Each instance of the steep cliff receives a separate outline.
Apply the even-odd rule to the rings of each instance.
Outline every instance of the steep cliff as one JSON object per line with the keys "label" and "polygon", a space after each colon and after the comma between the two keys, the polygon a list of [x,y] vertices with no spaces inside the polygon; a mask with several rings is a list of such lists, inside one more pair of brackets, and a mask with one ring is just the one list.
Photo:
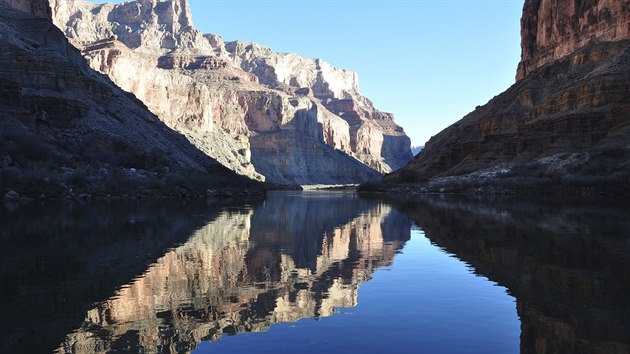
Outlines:
{"label": "steep cliff", "polygon": [[464,178],[448,180],[466,184],[518,184],[518,178],[526,178],[524,188],[554,185],[573,185],[579,188],[625,186],[630,173],[630,43],[627,3],[611,1],[572,2],[567,8],[565,2],[529,1],[525,2],[523,17],[523,59],[519,67],[519,81],[507,90],[431,139],[423,151],[401,170],[385,178],[387,182],[418,182],[431,178],[468,175]]}
{"label": "steep cliff", "polygon": [[224,46],[232,63],[247,72],[254,74],[265,85],[292,93],[302,94],[314,98],[329,110],[348,122],[350,130],[350,150],[364,163],[382,172],[388,172],[400,168],[412,158],[409,150],[410,141],[401,128],[394,123],[393,115],[378,111],[370,100],[359,92],[358,75],[354,72],[337,68],[320,59],[304,58],[292,53],[278,53],[255,43],[237,42],[226,42]]}
{"label": "steep cliff", "polygon": [[3,196],[10,188],[32,197],[66,195],[70,197],[83,193],[119,194],[181,194],[202,193],[210,186],[249,184],[245,178],[240,178],[197,149],[182,136],[168,128],[138,100],[112,83],[108,78],[91,69],[79,51],[68,43],[62,32],[50,22],[50,10],[44,2],[35,0],[18,2],[2,0],[0,4],[0,98],[0,165]]}
{"label": "steep cliff", "polygon": [[[238,46],[224,43],[219,36],[209,34],[203,35],[193,26],[187,1],[138,0],[117,5],[111,4],[96,5],[82,0],[52,0],[54,21],[75,45],[82,49],[92,67],[106,74],[122,88],[134,94],[168,125],[184,134],[199,148],[226,166],[244,175],[279,183],[349,183],[377,178],[380,172],[387,172],[404,164],[410,157],[409,140],[389,115],[376,111],[367,99],[359,95],[356,82],[356,74],[333,68],[326,63],[326,70],[320,70],[321,65],[293,66],[288,69],[284,62],[268,63],[266,55],[272,52],[242,54],[234,51]],[[285,79],[290,83],[281,85],[270,77],[287,70],[295,71],[291,75],[316,79],[295,80]],[[350,108],[347,113],[335,109],[331,103],[339,98],[360,102],[357,108]],[[267,76],[254,68],[253,61],[265,61]],[[316,63],[312,60],[300,58],[299,63]],[[309,165],[305,168],[294,161],[306,161]],[[324,94],[331,97],[323,101]],[[332,175],[324,171],[337,171]],[[312,89],[318,96],[310,94]]]}
{"label": "steep cliff", "polygon": [[521,79],[536,69],[546,64],[554,62],[593,42],[613,41],[622,40],[630,38],[630,5],[627,1],[619,0],[603,0],[593,1],[581,0],[568,2],[553,0],[534,0],[525,2],[521,23],[522,49],[522,58],[517,70],[517,80]]}

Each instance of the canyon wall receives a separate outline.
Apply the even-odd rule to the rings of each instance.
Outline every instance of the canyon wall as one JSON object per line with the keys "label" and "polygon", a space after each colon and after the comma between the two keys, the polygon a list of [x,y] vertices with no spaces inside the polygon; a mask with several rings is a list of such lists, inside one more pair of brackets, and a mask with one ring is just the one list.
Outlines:
{"label": "canyon wall", "polygon": [[52,15],[50,7],[48,0],[3,0],[4,4],[14,10],[30,14],[36,17],[41,18],[51,19]]}
{"label": "canyon wall", "polygon": [[[0,114],[0,151],[2,175],[2,194],[7,193],[9,188],[35,197],[96,192],[103,194],[126,193],[132,190],[136,193],[163,192],[182,185],[173,180],[174,176],[187,176],[189,187],[185,193],[190,193],[192,188],[202,188],[194,193],[205,193],[201,185],[212,186],[224,183],[226,187],[249,182],[237,176],[200,151],[181,135],[168,128],[136,98],[118,87],[108,78],[89,67],[81,53],[71,45],[58,28],[48,19],[49,9],[41,1],[1,1],[0,26]],[[198,185],[190,179],[200,177]],[[169,178],[171,187],[158,186],[167,183]]]}
{"label": "canyon wall", "polygon": [[[479,183],[496,184],[500,177],[528,177],[528,181],[538,185],[571,180],[569,184],[584,186],[623,185],[630,174],[630,151],[627,143],[630,139],[630,39],[627,29],[629,8],[627,2],[611,1],[559,2],[529,0],[525,2],[523,17],[523,59],[519,71],[520,80],[507,90],[430,139],[425,148],[404,168],[385,178],[386,182],[420,182],[430,178],[467,175],[475,179],[485,179]],[[588,26],[580,19],[584,16],[588,17]]]}
{"label": "canyon wall", "polygon": [[[162,120],[185,135],[199,148],[229,168],[253,178],[279,183],[344,183],[370,180],[401,166],[411,157],[408,138],[394,122],[391,115],[377,111],[369,101],[358,93],[356,74],[333,67],[322,61],[301,58],[293,54],[277,54],[268,49],[251,51],[246,48],[264,48],[257,45],[225,44],[219,36],[208,34],[204,35],[194,28],[187,1],[139,0],[117,5],[111,4],[96,5],[83,0],[55,0],[51,2],[55,22],[72,42],[81,49],[92,67],[106,74],[121,87],[137,96]],[[334,104],[344,99],[355,103],[344,108]],[[293,164],[296,160],[310,163],[307,169]],[[288,152],[287,159],[283,155],[267,151]],[[254,152],[262,140],[265,146]],[[338,171],[332,176],[324,171]]]}
{"label": "canyon wall", "polygon": [[583,0],[571,1],[547,0],[527,0],[525,4],[521,21],[522,51],[522,58],[517,71],[517,80],[521,79],[536,69],[544,65],[558,60],[593,42],[611,42],[630,38],[630,5],[627,1],[619,0],[603,0],[593,1]]}
{"label": "canyon wall", "polygon": [[[277,53],[268,48],[255,43],[235,41],[224,44],[225,51],[234,65],[255,75],[261,83],[290,93],[305,95],[317,100],[330,111],[342,118],[349,124],[351,150],[359,160],[382,172],[389,172],[403,166],[411,157],[407,147],[411,144],[401,127],[395,124],[393,115],[377,110],[369,99],[360,93],[357,73],[335,67],[321,59],[304,58],[292,53]],[[221,47],[221,42],[216,43]]]}

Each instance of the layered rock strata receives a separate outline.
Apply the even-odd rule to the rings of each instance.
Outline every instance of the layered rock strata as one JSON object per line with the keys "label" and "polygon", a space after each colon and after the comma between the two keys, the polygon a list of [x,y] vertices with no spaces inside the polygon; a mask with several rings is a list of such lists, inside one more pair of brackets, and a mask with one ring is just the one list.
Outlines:
{"label": "layered rock strata", "polygon": [[538,1],[525,1],[523,18],[523,56],[518,75],[521,79],[507,90],[431,139],[423,151],[404,168],[384,180],[391,182],[417,182],[427,178],[465,175],[484,170],[497,170],[484,183],[496,184],[497,177],[532,177],[532,183],[563,181],[583,186],[611,184],[623,185],[630,174],[630,67],[630,37],[627,33],[629,8],[620,1],[603,1],[577,2],[566,8],[562,2]]}
{"label": "layered rock strata", "polygon": [[[88,193],[95,191],[104,194],[135,192],[144,193],[142,189],[146,187],[148,193],[182,187],[173,177],[187,176],[187,190],[173,193],[202,193],[209,186],[248,184],[247,180],[237,176],[200,151],[181,135],[168,128],[137,99],[113,84],[111,80],[90,68],[80,52],[71,45],[50,19],[50,11],[42,1],[2,1],[0,17],[0,105],[2,109],[0,113],[0,151],[3,188],[16,188],[20,192],[31,196]],[[173,184],[167,188],[159,185],[169,183]]]}
{"label": "layered rock strata", "polygon": [[518,66],[517,80],[521,79],[536,69],[546,64],[554,62],[570,54],[594,41],[601,42],[610,42],[630,38],[630,6],[627,1],[611,0],[561,2],[549,0],[534,0],[525,2],[521,21],[522,51],[522,59]]}
{"label": "layered rock strata", "polygon": [[[277,53],[268,48],[255,43],[235,41],[224,44],[224,48],[232,62],[243,70],[254,74],[262,84],[292,93],[309,96],[317,100],[329,110],[348,122],[350,130],[350,150],[364,163],[382,172],[388,172],[400,168],[411,158],[409,138],[405,135],[403,129],[394,123],[393,115],[378,111],[370,100],[359,92],[358,76],[355,72],[336,68],[324,60],[304,58],[292,53]],[[216,42],[222,53],[221,42]]]}
{"label": "layered rock strata", "polygon": [[[55,22],[75,45],[82,49],[92,67],[106,74],[120,86],[138,97],[169,126],[183,133],[199,148],[225,165],[241,174],[278,183],[349,183],[377,178],[380,172],[387,172],[402,165],[410,156],[408,139],[389,115],[375,110],[370,102],[358,93],[355,74],[292,55],[307,66],[295,65],[289,68],[281,62],[267,67],[268,75],[277,76],[273,71],[293,70],[297,75],[318,78],[305,80],[286,80],[288,84],[276,82],[254,69],[253,61],[264,61],[266,53],[252,53],[236,52],[240,45],[224,43],[218,35],[203,35],[193,27],[187,1],[170,1],[140,0],[117,5],[111,4],[97,5],[84,1],[56,0],[52,2]],[[343,112],[332,103],[345,98],[358,103]],[[264,147],[257,151],[260,141],[274,142],[273,151],[287,152],[287,158]],[[313,163],[306,168],[294,162],[299,160]],[[320,169],[338,172],[333,176]]]}

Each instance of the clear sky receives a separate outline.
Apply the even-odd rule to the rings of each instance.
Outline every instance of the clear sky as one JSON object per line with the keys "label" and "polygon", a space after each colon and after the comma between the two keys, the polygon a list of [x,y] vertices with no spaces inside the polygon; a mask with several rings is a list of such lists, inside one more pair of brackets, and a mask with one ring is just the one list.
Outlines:
{"label": "clear sky", "polygon": [[237,40],[254,41],[280,52],[294,52],[306,57],[321,58],[336,66],[359,72],[360,91],[372,100],[378,109],[394,113],[397,123],[403,127],[412,140],[412,145],[423,145],[429,138],[509,87],[513,83],[520,52],[520,22],[523,0],[235,0],[189,0],[195,25],[201,32],[220,34],[226,41]]}

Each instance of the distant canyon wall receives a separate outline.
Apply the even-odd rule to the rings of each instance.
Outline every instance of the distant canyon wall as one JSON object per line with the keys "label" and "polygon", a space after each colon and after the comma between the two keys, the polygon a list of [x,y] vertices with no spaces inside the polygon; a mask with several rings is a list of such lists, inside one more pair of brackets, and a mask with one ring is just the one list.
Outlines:
{"label": "distant canyon wall", "polygon": [[517,70],[517,80],[521,79],[536,69],[544,65],[558,60],[593,42],[616,41],[630,38],[630,4],[624,0],[577,0],[573,1],[553,0],[526,0],[521,21],[522,51],[522,58]]}
{"label": "distant canyon wall", "polygon": [[[117,5],[109,4],[96,5],[83,0],[51,0],[54,22],[78,48],[82,49],[91,66],[107,75],[124,89],[134,94],[168,125],[184,134],[199,148],[229,168],[252,178],[279,183],[352,183],[378,178],[380,173],[389,172],[403,165],[411,158],[409,139],[401,128],[395,124],[391,115],[376,110],[370,101],[359,93],[356,73],[336,68],[320,60],[302,58],[294,54],[280,54],[258,45],[238,42],[224,43],[219,36],[201,33],[194,28],[187,0],[173,1],[139,0]],[[261,141],[276,141],[274,149],[286,152],[288,157],[274,153],[267,155],[268,148],[254,151]],[[293,165],[297,159],[312,164],[307,168]],[[323,169],[339,172],[334,176],[319,172]]]}

